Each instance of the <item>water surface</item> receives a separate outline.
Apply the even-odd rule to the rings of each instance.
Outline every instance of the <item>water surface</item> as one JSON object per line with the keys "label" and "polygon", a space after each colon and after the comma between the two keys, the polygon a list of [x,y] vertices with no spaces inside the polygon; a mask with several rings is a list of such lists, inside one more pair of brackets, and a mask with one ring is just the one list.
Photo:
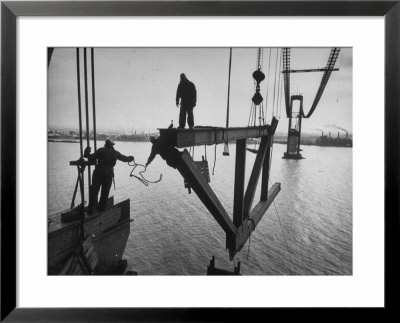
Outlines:
{"label": "water surface", "polygon": [[[352,275],[352,148],[304,146],[302,153],[306,160],[285,160],[281,158],[286,146],[274,144],[270,181],[281,183],[281,191],[260,222],[241,252],[235,258],[235,263],[241,261],[241,273],[245,275]],[[146,186],[130,175],[131,167],[119,161],[115,168],[115,185],[110,192],[116,202],[129,198],[131,202],[131,232],[124,255],[132,264],[139,275],[205,275],[211,256],[216,256],[216,267],[232,270],[234,263],[229,261],[228,252],[225,248],[225,234],[194,192],[189,194],[178,171],[167,166],[161,158],[157,155],[145,174],[148,179],[157,180],[162,173],[162,182]],[[69,165],[69,161],[79,159],[79,144],[48,142],[48,214],[69,208],[77,176],[76,168]],[[206,152],[211,179],[210,184],[228,213],[232,217],[235,155],[235,144],[230,144],[230,157],[222,156],[223,145],[217,146],[216,156],[213,146],[195,148],[194,159],[199,161]],[[134,155],[137,163],[145,163],[152,147],[150,143],[116,142],[115,149],[126,155]],[[248,151],[246,165],[246,182],[250,175],[255,156]],[[259,200],[260,190],[258,186],[255,201]]]}

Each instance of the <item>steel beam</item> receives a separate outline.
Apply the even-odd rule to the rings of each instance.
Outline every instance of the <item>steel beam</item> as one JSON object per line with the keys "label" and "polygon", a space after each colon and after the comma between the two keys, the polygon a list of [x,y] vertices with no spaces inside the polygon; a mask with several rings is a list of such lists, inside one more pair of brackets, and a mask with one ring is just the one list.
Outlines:
{"label": "steel beam", "polygon": [[244,208],[243,206],[244,217],[248,217],[254,198],[254,197],[261,171],[265,156],[268,138],[269,137],[262,137],[258,152],[256,158],[249,181],[246,191],[244,199]]}
{"label": "steel beam", "polygon": [[[272,136],[275,132],[278,121],[274,118],[270,125],[262,127],[255,127],[220,129],[201,128],[193,130],[175,129],[160,129],[160,136],[167,145],[179,147],[218,143],[222,143],[228,140],[236,140],[237,146],[236,153],[233,222],[208,183],[196,167],[192,158],[186,149],[182,152],[176,168],[185,179],[190,183],[193,190],[226,234],[226,246],[229,251],[231,261],[243,246],[280,190],[280,183],[275,183],[268,192],[270,153],[270,144]],[[261,137],[261,141],[246,191],[244,195],[246,151],[246,140],[250,137]],[[263,168],[263,176],[261,200],[254,209],[250,212],[253,202],[257,185],[262,170]],[[265,157],[268,151],[268,158]]]}
{"label": "steel beam", "polygon": [[273,184],[268,193],[268,199],[265,201],[260,201],[253,209],[250,214],[249,218],[245,219],[242,225],[237,229],[234,243],[230,241],[229,248],[229,252],[230,260],[232,260],[236,253],[240,251],[249,238],[251,234],[255,229],[267,210],[278,194],[281,188],[280,183]]}
{"label": "steel beam", "polygon": [[242,224],[243,218],[244,189],[245,181],[246,152],[246,139],[241,139],[236,141],[236,150],[235,173],[234,195],[233,218],[233,222],[236,227],[238,227]]}
{"label": "steel beam", "polygon": [[275,183],[271,188],[268,193],[268,199],[265,201],[260,201],[253,209],[250,214],[250,218],[254,224],[256,226],[259,222],[265,213],[268,209],[271,203],[272,203],[279,192],[281,188],[280,183]]}
{"label": "steel beam", "polygon": [[263,137],[273,134],[273,130],[269,124],[265,126],[255,127],[237,127],[229,128],[209,127],[189,129],[159,129],[160,136],[166,144],[179,148],[203,145],[210,145],[222,143],[229,141],[234,141],[242,139]]}
{"label": "steel beam", "polygon": [[193,190],[197,195],[215,219],[225,232],[229,236],[235,235],[236,229],[232,221],[212,189],[206,181],[201,173],[197,169],[194,165],[194,162],[187,150],[182,151],[181,160],[178,164],[177,168],[181,175],[189,181]]}
{"label": "steel beam", "polygon": [[268,137],[268,139],[266,151],[263,164],[262,173],[261,195],[260,198],[261,201],[266,201],[268,198],[268,189],[269,181],[270,165],[271,151],[271,147],[272,137]]}

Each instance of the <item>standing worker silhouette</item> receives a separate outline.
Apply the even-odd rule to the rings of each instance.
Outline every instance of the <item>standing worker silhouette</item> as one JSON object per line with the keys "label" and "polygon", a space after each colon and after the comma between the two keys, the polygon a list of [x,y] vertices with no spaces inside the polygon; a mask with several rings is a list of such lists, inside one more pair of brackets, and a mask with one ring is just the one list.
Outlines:
{"label": "standing worker silhouette", "polygon": [[183,72],[180,76],[180,82],[177,89],[176,100],[176,105],[179,109],[179,99],[180,101],[180,106],[179,125],[178,129],[182,129],[185,128],[186,118],[187,113],[187,121],[190,129],[192,129],[194,126],[193,108],[196,106],[197,98],[197,94],[195,86],[191,81],[189,81]]}
{"label": "standing worker silhouette", "polygon": [[[98,211],[103,211],[106,207],[108,197],[114,175],[114,167],[117,160],[128,162],[135,160],[133,156],[126,156],[113,149],[114,143],[111,139],[106,139],[104,147],[98,149],[92,154],[90,154],[91,148],[87,146],[84,153],[84,157],[88,159],[89,163],[97,163],[93,172],[92,183],[90,188],[88,212],[90,214],[97,208]],[[99,203],[98,201],[98,194],[101,186],[101,195]]]}

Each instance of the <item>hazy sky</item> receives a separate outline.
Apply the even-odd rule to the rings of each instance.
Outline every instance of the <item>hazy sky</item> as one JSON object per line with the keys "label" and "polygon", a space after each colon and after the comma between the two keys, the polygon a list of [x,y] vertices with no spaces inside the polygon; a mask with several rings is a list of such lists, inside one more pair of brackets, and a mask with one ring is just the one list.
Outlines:
{"label": "hazy sky", "polygon": [[[180,73],[184,72],[197,88],[198,102],[194,111],[195,125],[210,126],[225,126],[226,120],[229,57],[229,48],[95,48],[96,119],[98,132],[112,130],[129,133],[133,131],[152,131],[169,126],[172,119],[177,127],[179,110],[175,105],[175,97]],[[333,72],[317,108],[311,118],[303,120],[303,132],[318,134],[319,130],[338,132],[337,127],[352,131],[352,48],[342,48],[336,66],[341,70]],[[48,72],[48,127],[69,128],[78,129],[78,108],[76,54],[76,48],[55,48]],[[252,75],[257,63],[257,48],[233,48],[232,62],[229,126],[247,126],[251,107],[251,99],[254,93],[254,84]],[[267,77],[261,84],[261,93],[264,98],[264,106],[267,110],[267,122],[271,119],[273,109],[274,89],[276,102],[278,98],[278,80],[283,81],[282,74],[275,74],[277,52],[281,56],[281,48],[263,48],[263,71]],[[331,48],[291,48],[291,69],[300,69],[325,67]],[[291,94],[303,94],[305,114],[309,110],[318,88],[323,72],[291,74]],[[275,105],[276,113],[280,120],[277,132],[287,132],[287,121],[283,99],[281,109]],[[81,77],[82,111],[85,111],[83,68],[83,50],[81,50]],[[90,49],[88,51],[89,110],[91,110]],[[267,84],[269,84],[267,101]]]}

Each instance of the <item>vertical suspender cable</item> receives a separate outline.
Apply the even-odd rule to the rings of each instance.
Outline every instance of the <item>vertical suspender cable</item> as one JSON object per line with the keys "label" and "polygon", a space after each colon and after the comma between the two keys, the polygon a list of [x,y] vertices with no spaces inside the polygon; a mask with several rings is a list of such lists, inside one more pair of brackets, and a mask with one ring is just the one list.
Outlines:
{"label": "vertical suspender cable", "polygon": [[264,118],[266,121],[267,117],[268,100],[269,99],[268,94],[270,79],[270,71],[271,55],[272,48],[270,48],[269,55],[268,72],[267,84],[266,89],[266,97],[265,101],[266,103],[265,112],[265,116]]}
{"label": "vertical suspender cable", "polygon": [[[282,74],[281,85],[281,97],[279,111],[279,119],[281,118],[282,112],[282,104],[285,89],[284,83],[285,79],[283,75]],[[282,71],[283,69],[283,55],[281,52],[282,62]]]}
{"label": "vertical suspender cable", "polygon": [[[80,59],[79,48],[76,48],[77,68],[77,80],[78,100],[78,105],[79,125],[80,145],[80,153],[81,159],[83,156],[83,147],[82,128],[82,124],[81,103],[81,95],[80,74]],[[79,174],[80,182],[80,187],[82,206],[84,205],[84,178],[83,174]]]}
{"label": "vertical suspender cable", "polygon": [[[278,80],[277,99],[277,107],[276,116],[278,117],[280,112],[279,111],[280,107],[279,102],[280,104],[281,87],[280,85],[281,83],[281,63],[282,61],[280,56],[279,58],[278,76]],[[279,53],[280,55],[280,52]]]}
{"label": "vertical suspender cable", "polygon": [[94,151],[98,150],[97,149],[97,145],[96,126],[96,114],[95,95],[95,84],[94,65],[94,48],[91,48],[91,66],[92,86],[92,96],[93,116],[93,125],[94,145]]}
{"label": "vertical suspender cable", "polygon": [[282,118],[281,117],[281,112],[283,103],[282,103],[284,95],[283,92],[284,94],[284,82],[282,77],[281,88],[281,95],[280,102],[279,117],[278,119]]}
{"label": "vertical suspender cable", "polygon": [[[258,65],[257,69],[260,71],[262,70],[263,58],[263,50],[260,46],[260,48],[258,48]],[[261,120],[262,120],[263,109],[263,105],[262,101],[260,105],[259,103],[259,126],[263,125],[262,124]]]}
{"label": "vertical suspender cable", "polygon": [[232,48],[230,48],[229,68],[228,83],[227,103],[227,111],[226,124],[226,128],[228,128],[229,124],[229,111],[230,93],[230,86],[231,72],[231,68],[232,52]]}
{"label": "vertical suspender cable", "polygon": [[[230,94],[230,88],[231,70],[232,52],[232,46],[230,49],[229,65],[228,84],[227,103],[227,109],[226,124],[226,128],[230,127],[229,126],[229,112]],[[228,139],[227,139],[224,146],[224,150],[223,155],[225,156],[229,156],[229,150]]]}
{"label": "vertical suspender cable", "polygon": [[[88,100],[88,94],[87,75],[87,52],[85,47],[84,49],[84,71],[85,91],[85,99],[86,119],[86,134],[87,144],[88,148],[90,146],[89,131],[89,119]],[[91,174],[90,165],[88,165],[88,182],[89,188],[91,185]]]}
{"label": "vertical suspender cable", "polygon": [[278,49],[277,47],[276,58],[275,68],[274,85],[273,102],[272,117],[276,116],[275,115],[275,98],[276,92],[277,74],[278,64],[277,66],[278,58]]}
{"label": "vertical suspender cable", "polygon": [[83,147],[82,128],[82,122],[81,109],[81,105],[80,78],[80,63],[79,48],[76,49],[77,65],[77,79],[78,99],[78,104],[79,124],[80,144],[80,154],[82,158],[83,156]]}

